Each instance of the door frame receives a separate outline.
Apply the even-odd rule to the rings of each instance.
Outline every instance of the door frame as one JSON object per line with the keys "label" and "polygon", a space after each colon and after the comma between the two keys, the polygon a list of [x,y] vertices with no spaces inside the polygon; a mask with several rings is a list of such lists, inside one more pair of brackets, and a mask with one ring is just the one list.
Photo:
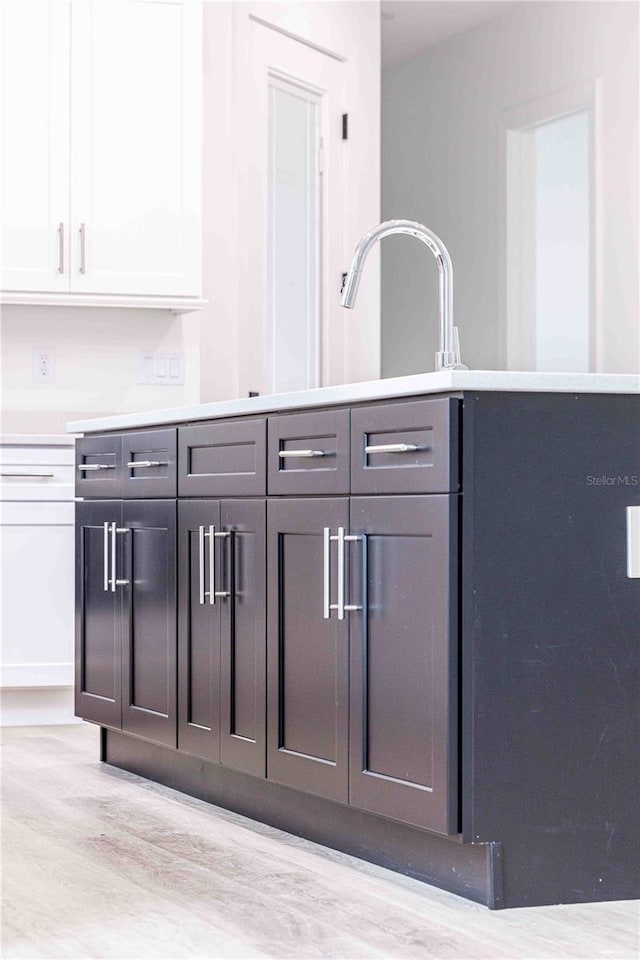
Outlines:
{"label": "door frame", "polygon": [[590,225],[589,251],[589,327],[590,331],[589,360],[590,372],[601,372],[603,367],[602,278],[602,196],[601,181],[602,159],[602,91],[600,79],[567,87],[503,111],[499,128],[500,235],[499,240],[500,297],[506,366],[508,370],[535,370],[534,341],[535,307],[531,291],[535,276],[531,277],[532,247],[535,224],[531,207],[533,168],[527,141],[536,126],[583,110],[587,111],[589,122],[589,218]]}

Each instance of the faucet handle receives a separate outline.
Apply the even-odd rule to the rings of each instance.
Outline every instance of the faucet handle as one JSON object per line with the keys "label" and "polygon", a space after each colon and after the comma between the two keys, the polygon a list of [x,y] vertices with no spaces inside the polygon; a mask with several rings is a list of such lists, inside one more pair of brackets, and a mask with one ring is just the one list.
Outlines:
{"label": "faucet handle", "polygon": [[436,354],[436,370],[451,369],[465,370],[469,368],[461,362],[458,326],[454,325],[452,328],[452,349],[450,352],[438,351]]}

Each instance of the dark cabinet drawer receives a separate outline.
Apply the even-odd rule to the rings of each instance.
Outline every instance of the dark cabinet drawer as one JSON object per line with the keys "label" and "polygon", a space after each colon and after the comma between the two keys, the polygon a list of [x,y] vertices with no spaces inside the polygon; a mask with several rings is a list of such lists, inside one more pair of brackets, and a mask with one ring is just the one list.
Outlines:
{"label": "dark cabinet drawer", "polygon": [[88,498],[117,498],[121,496],[122,471],[122,449],[121,434],[82,438],[77,440],[76,445],[75,493],[77,497]]}
{"label": "dark cabinet drawer", "polygon": [[175,428],[134,432],[122,435],[122,496],[127,499],[134,498],[174,498],[177,493],[177,432]]}
{"label": "dark cabinet drawer", "polygon": [[297,494],[343,494],[349,492],[349,410],[329,410],[274,417],[269,420],[268,490],[270,495]]}
{"label": "dark cabinet drawer", "polygon": [[458,491],[458,429],[459,401],[448,398],[384,404],[353,409],[351,427],[351,492],[355,494],[372,493],[444,493]]}
{"label": "dark cabinet drawer", "polygon": [[260,496],[266,493],[266,420],[262,418],[237,421],[225,421],[182,427],[178,429],[178,491],[180,496]]}

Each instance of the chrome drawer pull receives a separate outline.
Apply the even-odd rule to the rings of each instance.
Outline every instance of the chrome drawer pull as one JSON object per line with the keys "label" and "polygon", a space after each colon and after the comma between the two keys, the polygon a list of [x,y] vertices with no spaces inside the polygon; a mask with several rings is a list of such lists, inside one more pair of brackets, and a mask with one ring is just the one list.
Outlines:
{"label": "chrome drawer pull", "polygon": [[331,608],[330,601],[330,553],[331,531],[329,527],[323,528],[323,619],[330,619],[330,612]]}
{"label": "chrome drawer pull", "polygon": [[[336,610],[338,620],[345,620],[345,613],[359,611],[363,609],[362,605],[349,604],[345,603],[346,584],[347,572],[345,543],[362,542],[363,546],[363,586],[363,598],[366,588],[367,541],[365,535],[347,535],[344,527],[339,526],[336,535],[332,535],[331,529],[326,526],[323,530],[323,542],[324,548],[323,555],[324,565],[323,615],[324,619],[331,619],[331,610]],[[332,604],[330,600],[330,544],[335,540],[338,544],[338,570],[337,603]]]}
{"label": "chrome drawer pull", "polygon": [[361,542],[362,546],[362,604],[344,604],[343,608],[343,612],[355,612],[364,610],[366,603],[367,578],[368,574],[367,567],[367,536],[364,534],[360,535],[348,535],[344,537],[345,543],[354,542]]}
{"label": "chrome drawer pull", "polygon": [[56,475],[52,473],[8,473],[4,472],[0,473],[0,477],[5,478],[28,478],[47,479],[52,478]]}
{"label": "chrome drawer pull", "polygon": [[159,461],[144,460],[142,461],[131,461],[127,463],[127,468],[143,468],[158,467],[164,465]]}
{"label": "chrome drawer pull", "polygon": [[115,465],[111,464],[81,464],[76,468],[82,472],[105,470],[111,469],[115,469]]}
{"label": "chrome drawer pull", "polygon": [[308,449],[304,449],[300,450],[280,450],[278,456],[283,459],[288,458],[308,458],[321,457],[325,456],[325,451]]}
{"label": "chrome drawer pull", "polygon": [[[232,538],[232,533],[228,531],[216,531],[215,526],[211,525],[206,530],[204,526],[199,526],[199,604],[205,604],[205,598],[209,598],[209,605],[215,605],[217,597],[222,598],[230,597],[232,592],[223,590],[216,591],[215,587],[216,573],[215,550],[215,538]],[[209,589],[205,591],[205,575],[204,562],[205,548],[204,541],[207,537],[209,541]]]}
{"label": "chrome drawer pull", "polygon": [[203,525],[200,525],[198,529],[199,569],[199,604],[202,605],[205,603],[205,590],[204,545],[205,529]]}
{"label": "chrome drawer pull", "polygon": [[393,444],[371,445],[365,445],[365,454],[380,453],[405,453],[418,451],[419,447],[415,444],[399,443]]}

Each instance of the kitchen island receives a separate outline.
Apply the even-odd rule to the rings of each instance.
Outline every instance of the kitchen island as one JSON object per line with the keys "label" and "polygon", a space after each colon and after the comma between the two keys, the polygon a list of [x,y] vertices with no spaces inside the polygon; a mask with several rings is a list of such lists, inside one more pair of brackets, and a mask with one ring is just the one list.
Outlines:
{"label": "kitchen island", "polygon": [[102,760],[276,826],[389,867],[494,907],[633,898],[640,895],[638,810],[640,806],[639,713],[640,560],[635,539],[640,502],[639,377],[444,371],[431,374],[71,423],[68,430],[85,435],[76,443],[76,712],[102,728]]}

